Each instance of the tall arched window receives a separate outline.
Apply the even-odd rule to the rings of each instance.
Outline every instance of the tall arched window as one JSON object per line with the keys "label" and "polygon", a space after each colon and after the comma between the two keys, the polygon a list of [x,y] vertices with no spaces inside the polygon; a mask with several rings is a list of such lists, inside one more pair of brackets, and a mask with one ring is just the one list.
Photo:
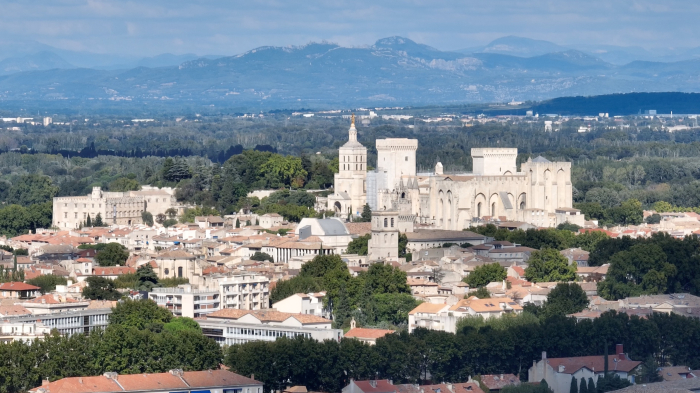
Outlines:
{"label": "tall arched window", "polygon": [[385,228],[388,227],[388,219],[386,218],[384,218],[384,226]]}
{"label": "tall arched window", "polygon": [[496,204],[497,203],[493,202],[491,208],[491,216],[494,217],[496,216]]}
{"label": "tall arched window", "polygon": [[391,218],[391,226],[393,229],[394,225],[394,218]]}
{"label": "tall arched window", "polygon": [[477,205],[477,217],[480,218],[481,216],[482,203],[480,201]]}

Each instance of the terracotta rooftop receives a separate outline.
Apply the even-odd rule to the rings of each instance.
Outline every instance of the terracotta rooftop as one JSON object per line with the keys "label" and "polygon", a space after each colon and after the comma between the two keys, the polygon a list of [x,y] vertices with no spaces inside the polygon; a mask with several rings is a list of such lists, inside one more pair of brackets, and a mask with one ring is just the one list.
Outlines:
{"label": "terracotta rooftop", "polygon": [[408,313],[412,315],[419,313],[429,313],[433,314],[438,312],[444,309],[447,306],[444,304],[443,304],[422,303]]}
{"label": "terracotta rooftop", "polygon": [[[596,372],[604,370],[604,356],[591,356],[547,359],[548,364],[557,372],[562,365],[564,368],[562,372],[568,374],[573,374],[582,368],[586,368]],[[619,355],[609,355],[608,366],[610,371],[616,370],[619,371],[629,372],[642,363],[639,361],[635,361],[627,359],[623,356]]]}
{"label": "terracotta rooftop", "polygon": [[303,324],[331,323],[331,321],[327,319],[318,316],[306,314],[299,314],[287,313],[270,310],[245,310],[229,308],[225,308],[214,312],[207,315],[207,318],[232,319],[239,319],[249,314],[263,322],[282,322],[290,318],[293,318]]}
{"label": "terracotta rooftop", "polygon": [[5,291],[23,291],[36,290],[40,290],[40,288],[36,286],[28,284],[21,282],[8,282],[0,284],[0,290]]}
{"label": "terracotta rooftop", "polygon": [[109,267],[97,267],[93,268],[93,275],[98,276],[109,276],[116,275],[131,274],[136,273],[136,269],[134,267],[122,266],[113,266]]}
{"label": "terracotta rooftop", "polygon": [[114,380],[106,375],[87,377],[76,377],[64,378],[30,390],[33,393],[43,391],[47,393],[105,393],[129,391],[153,391],[184,390],[207,388],[215,388],[239,386],[262,385],[262,383],[226,370],[218,370],[183,372],[179,376],[173,369],[173,372],[149,374],[116,375]]}
{"label": "terracotta rooftop", "polygon": [[348,338],[371,339],[377,339],[383,337],[388,334],[394,333],[393,330],[380,329],[362,328],[352,328],[343,336]]}
{"label": "terracotta rooftop", "polygon": [[520,381],[518,377],[512,374],[502,374],[498,375],[482,375],[481,378],[482,383],[490,390],[499,390],[506,386],[513,385],[519,385]]}

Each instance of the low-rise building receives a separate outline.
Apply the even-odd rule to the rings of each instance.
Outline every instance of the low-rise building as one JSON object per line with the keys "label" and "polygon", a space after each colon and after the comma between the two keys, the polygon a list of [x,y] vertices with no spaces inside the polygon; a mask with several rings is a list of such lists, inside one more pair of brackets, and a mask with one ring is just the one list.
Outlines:
{"label": "low-rise building", "polygon": [[357,328],[354,318],[351,321],[351,329],[343,336],[346,338],[352,338],[371,345],[376,345],[376,340],[385,336],[388,334],[392,334],[395,332],[392,330],[383,329],[367,328]]}
{"label": "low-rise building", "polygon": [[263,310],[253,311],[227,308],[211,313],[206,317],[197,319],[204,335],[213,339],[222,345],[240,344],[252,341],[273,341],[280,337],[286,337],[291,338],[301,336],[318,340],[340,340],[343,335],[341,329],[332,329],[332,321],[318,316],[306,314],[292,314],[269,310]]}
{"label": "low-rise building", "polygon": [[39,287],[21,282],[6,282],[0,284],[0,292],[1,296],[5,298],[22,299],[32,299],[36,297],[40,294],[40,289]]}
{"label": "low-rise building", "polygon": [[453,305],[443,304],[422,303],[409,312],[409,333],[418,328],[424,328],[432,330],[438,330],[455,333],[457,323],[461,318],[469,316],[479,316],[485,319],[488,319],[501,316],[508,313],[521,313],[523,309],[518,303],[509,298],[504,297],[498,298],[479,299],[473,296],[468,299],[462,299]]}
{"label": "low-rise building", "polygon": [[60,334],[69,335],[80,333],[88,333],[96,329],[104,329],[108,324],[112,309],[108,307],[103,308],[88,308],[81,310],[74,310],[47,314],[31,315],[25,315],[7,318],[0,322],[0,327],[4,324],[22,323],[27,324],[41,323],[46,327],[50,329],[56,329]]}
{"label": "low-rise building", "polygon": [[[533,361],[533,365],[528,372],[528,382],[534,382],[547,381],[549,387],[556,393],[569,393],[572,379],[573,377],[579,385],[582,378],[587,381],[591,377],[597,385],[598,378],[605,373],[605,355],[562,358],[547,358],[544,351],[540,361]],[[618,376],[622,379],[627,379],[630,383],[635,383],[635,372],[642,362],[630,360],[623,350],[623,345],[617,344],[615,355],[608,355],[608,372]]]}
{"label": "low-rise building", "polygon": [[295,294],[272,304],[272,308],[281,312],[301,314],[308,314],[321,316],[325,318],[330,318],[330,311],[324,306],[323,301],[326,295],[325,291],[317,293],[310,293],[306,294],[302,293]]}
{"label": "low-rise building", "polygon": [[217,285],[221,298],[221,308],[231,308],[247,310],[259,310],[269,308],[269,286],[270,280],[266,276],[252,273],[245,273],[236,275],[219,277],[212,281],[212,285]]}

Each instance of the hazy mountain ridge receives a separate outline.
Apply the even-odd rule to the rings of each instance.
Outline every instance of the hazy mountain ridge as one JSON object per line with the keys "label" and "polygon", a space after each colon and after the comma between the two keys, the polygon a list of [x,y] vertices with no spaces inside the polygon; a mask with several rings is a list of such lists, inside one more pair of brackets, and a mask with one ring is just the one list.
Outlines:
{"label": "hazy mountain ridge", "polygon": [[[649,62],[634,62],[621,66],[607,62],[586,52],[568,49],[526,57],[498,53],[494,50],[468,54],[442,51],[401,37],[379,39],[373,46],[352,48],[325,42],[292,47],[260,47],[239,55],[219,58],[197,58],[193,55],[182,55],[183,62],[178,65],[155,67],[142,66],[166,64],[179,58],[173,55],[156,57],[128,70],[101,70],[80,68],[40,70],[0,76],[0,100],[48,100],[52,99],[162,101],[197,102],[204,104],[282,106],[299,105],[432,104],[462,102],[485,102],[539,100],[562,96],[593,95],[642,91],[700,91],[700,81],[697,70],[700,59],[671,63]],[[553,47],[544,42],[535,42],[540,51]],[[513,38],[495,44],[503,49]]]}

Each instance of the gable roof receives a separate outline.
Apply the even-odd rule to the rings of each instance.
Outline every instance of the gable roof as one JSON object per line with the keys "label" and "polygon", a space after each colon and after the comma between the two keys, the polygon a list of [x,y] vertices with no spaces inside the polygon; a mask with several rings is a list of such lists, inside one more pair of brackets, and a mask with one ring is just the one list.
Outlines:
{"label": "gable roof", "polygon": [[490,390],[499,390],[506,386],[511,385],[519,385],[520,381],[518,377],[513,374],[502,374],[498,375],[482,375],[481,378],[482,383]]}
{"label": "gable roof", "polygon": [[359,389],[361,391],[365,393],[393,393],[397,391],[396,387],[388,380],[367,380],[363,381],[352,381]]}
{"label": "gable roof", "polygon": [[429,313],[434,314],[439,312],[443,310],[448,305],[442,304],[435,304],[426,302],[420,304],[415,308],[408,313],[412,315],[419,313]]}
{"label": "gable roof", "polygon": [[271,310],[245,310],[229,308],[225,308],[208,314],[206,318],[239,319],[249,314],[263,322],[282,322],[290,318],[293,318],[303,324],[331,323],[332,321],[318,316],[307,314],[295,314],[282,312]]}
{"label": "gable roof", "polygon": [[[548,363],[557,373],[560,366],[564,366],[562,373],[570,374],[574,373],[582,368],[587,368],[592,371],[597,372],[603,372],[605,360],[603,355],[598,356],[586,356],[580,357],[558,358],[547,359]],[[630,372],[643,362],[630,360],[625,357],[621,359],[619,355],[608,355],[608,366],[610,371],[617,371]]]}
{"label": "gable roof", "polygon": [[40,287],[39,287],[21,282],[8,282],[0,284],[0,290],[7,291],[30,291],[40,290]]}

